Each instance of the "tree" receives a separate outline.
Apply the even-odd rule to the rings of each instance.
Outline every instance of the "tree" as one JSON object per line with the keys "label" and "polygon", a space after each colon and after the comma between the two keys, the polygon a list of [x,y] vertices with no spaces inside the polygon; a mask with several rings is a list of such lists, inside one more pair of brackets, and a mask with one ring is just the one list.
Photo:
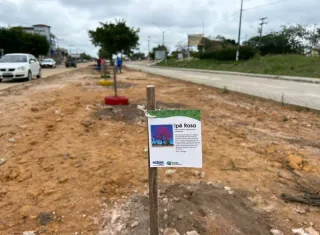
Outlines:
{"label": "tree", "polygon": [[159,141],[161,144],[162,145],[170,145],[170,141],[172,137],[172,134],[168,127],[164,126],[158,126],[155,130],[152,137],[154,143],[157,144],[158,144]]}
{"label": "tree", "polygon": [[41,35],[28,33],[24,32],[21,27],[16,27],[8,28],[2,27],[4,28],[0,28],[0,46],[4,49],[4,53],[28,53],[32,54],[36,56],[43,55],[47,55],[50,47],[50,45],[46,37]]}
{"label": "tree", "polygon": [[105,50],[106,49],[100,48],[98,52],[98,57],[101,58],[110,58],[110,53]]}
{"label": "tree", "polygon": [[[261,42],[260,53],[261,55],[272,54],[281,54],[294,53],[298,53],[301,51],[297,51],[295,48],[294,49],[290,43],[289,39],[283,34],[275,32],[267,34],[261,37]],[[244,42],[243,44],[249,46],[256,48],[258,48],[259,44],[259,36],[255,36]]]}
{"label": "tree", "polygon": [[309,43],[308,45],[308,49],[317,48],[319,48],[320,46],[320,28],[313,28],[315,29],[311,32],[308,32],[307,36],[306,37],[306,41],[307,39]]}
{"label": "tree", "polygon": [[308,30],[303,26],[298,24],[298,25],[285,26],[281,26],[281,30],[277,33],[282,35],[289,41],[290,47],[296,53],[300,53],[300,54],[304,53],[304,49],[305,47],[304,42],[307,38],[309,34]]}
{"label": "tree", "polygon": [[112,59],[112,55],[120,53],[131,54],[133,49],[137,47],[139,39],[138,33],[140,29],[129,28],[124,20],[116,20],[115,23],[100,23],[101,27],[96,28],[96,30],[89,30],[89,36],[93,44],[102,48],[104,51],[109,53],[108,58]]}
{"label": "tree", "polygon": [[142,60],[146,59],[146,57],[144,53],[138,52],[136,53],[132,53],[134,54],[130,55],[131,60]]}
{"label": "tree", "polygon": [[84,60],[91,60],[91,56],[85,53],[81,53],[80,56],[81,59]]}
{"label": "tree", "polygon": [[182,53],[184,56],[188,55],[188,45],[185,43],[179,42],[176,46],[176,50],[178,53]]}
{"label": "tree", "polygon": [[238,44],[232,39],[228,39],[220,35],[219,35],[212,39],[204,37],[202,39],[202,43],[198,47],[199,52],[203,53],[204,52],[215,52],[222,49],[227,48],[233,48]]}

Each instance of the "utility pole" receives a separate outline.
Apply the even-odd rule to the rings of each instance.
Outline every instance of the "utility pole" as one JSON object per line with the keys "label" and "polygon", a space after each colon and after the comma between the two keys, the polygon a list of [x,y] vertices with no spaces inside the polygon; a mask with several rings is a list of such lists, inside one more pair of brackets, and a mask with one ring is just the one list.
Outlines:
{"label": "utility pole", "polygon": [[312,45],[311,52],[315,46],[316,41],[315,38],[316,32],[316,28],[317,24],[314,24],[313,37],[312,41]]}
{"label": "utility pole", "polygon": [[190,48],[189,39],[189,35],[187,35],[187,45],[188,57],[188,61],[190,61]]}
{"label": "utility pole", "polygon": [[242,21],[243,5],[243,0],[241,0],[240,15],[239,24],[238,39],[238,46],[236,54],[236,61],[238,61],[239,60],[240,50],[241,33]]}
{"label": "utility pole", "polygon": [[165,36],[165,31],[162,31],[162,46],[164,46]]}
{"label": "utility pole", "polygon": [[205,38],[204,33],[205,35],[204,30],[204,20],[202,20],[202,44],[203,50],[202,51],[204,54],[205,50],[205,39],[204,36]]}
{"label": "utility pole", "polygon": [[260,54],[261,41],[263,30],[263,25],[268,23],[264,21],[268,18],[266,17],[262,17],[264,18],[258,19],[261,21],[260,25],[259,34],[260,32],[259,39],[258,54]]}
{"label": "utility pole", "polygon": [[202,20],[202,33],[204,36],[204,20]]}
{"label": "utility pole", "polygon": [[150,60],[150,36],[148,36],[148,60]]}

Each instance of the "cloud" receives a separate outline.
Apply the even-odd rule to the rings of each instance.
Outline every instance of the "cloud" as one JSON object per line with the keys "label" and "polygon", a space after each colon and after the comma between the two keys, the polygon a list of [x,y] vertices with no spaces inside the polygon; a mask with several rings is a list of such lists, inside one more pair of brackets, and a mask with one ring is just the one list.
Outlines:
{"label": "cloud", "polygon": [[[204,31],[206,36],[222,35],[229,38],[237,39],[239,23],[239,16],[240,0],[132,0],[47,0],[0,0],[0,25],[21,25],[25,26],[39,23],[50,25],[54,34],[60,39],[60,45],[74,50],[83,51],[95,56],[98,49],[91,45],[87,31],[96,28],[100,22],[104,22],[122,18],[126,20],[130,27],[140,28],[140,49],[145,53],[148,49],[148,36],[150,36],[150,48],[162,43],[162,36],[164,31],[165,44],[173,50],[178,41],[186,42],[187,34],[201,33]],[[244,5],[242,31],[242,41],[257,34],[257,29],[260,17],[268,17],[268,23],[265,27],[265,32],[276,30],[282,25],[299,23],[309,25],[317,23],[320,6],[320,0],[287,0],[274,4],[277,0],[244,0]],[[204,30],[202,27],[204,22]]]}

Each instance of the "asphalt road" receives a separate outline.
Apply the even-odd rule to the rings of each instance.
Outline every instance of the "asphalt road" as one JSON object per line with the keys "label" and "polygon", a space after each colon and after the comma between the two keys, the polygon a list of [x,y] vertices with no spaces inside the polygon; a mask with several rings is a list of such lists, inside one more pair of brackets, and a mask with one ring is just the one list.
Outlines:
{"label": "asphalt road", "polygon": [[[67,68],[63,65],[60,65],[53,69],[51,68],[46,68],[42,69],[42,79],[44,79],[49,76],[65,72],[77,69],[75,68]],[[0,90],[1,90],[17,85],[22,83],[23,82],[28,82],[26,81],[21,81],[17,80],[13,81],[7,80],[9,81],[2,81],[0,84]],[[81,63],[76,66],[79,68],[86,67],[86,66],[91,63]]]}
{"label": "asphalt road", "polygon": [[125,63],[128,68],[139,69],[142,71],[154,74],[168,77],[192,82],[220,88],[226,88],[229,90],[256,96],[282,102],[282,98],[285,103],[297,105],[314,109],[320,110],[320,84],[315,84],[291,81],[278,80],[258,77],[251,77],[235,75],[219,74],[213,74],[201,72],[187,71],[183,71],[175,69],[165,68],[149,67],[141,63]]}

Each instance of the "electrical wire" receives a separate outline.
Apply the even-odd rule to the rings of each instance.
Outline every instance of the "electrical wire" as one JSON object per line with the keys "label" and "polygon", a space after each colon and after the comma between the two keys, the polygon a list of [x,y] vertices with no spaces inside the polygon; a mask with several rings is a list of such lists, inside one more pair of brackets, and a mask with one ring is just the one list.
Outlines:
{"label": "electrical wire", "polygon": [[242,10],[245,11],[255,9],[260,8],[271,5],[276,4],[287,1],[290,1],[288,0],[281,0],[277,1],[269,3],[262,5],[257,6],[245,9]]}

